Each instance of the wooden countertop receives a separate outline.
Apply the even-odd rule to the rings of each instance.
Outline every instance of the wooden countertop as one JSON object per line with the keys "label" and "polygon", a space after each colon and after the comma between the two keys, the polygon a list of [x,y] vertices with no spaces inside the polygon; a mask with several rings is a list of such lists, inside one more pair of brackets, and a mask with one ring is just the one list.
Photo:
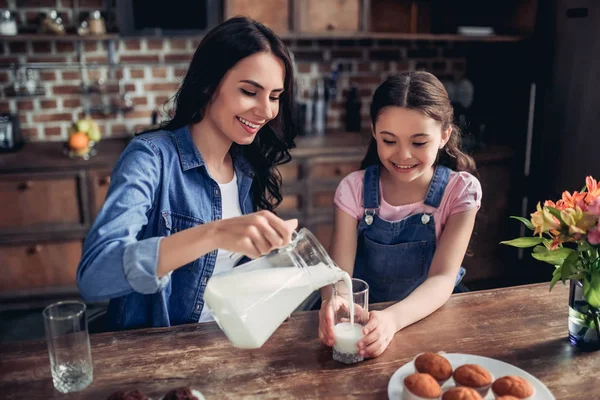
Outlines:
{"label": "wooden countertop", "polygon": [[[104,139],[96,144],[97,155],[86,161],[81,159],[71,159],[62,153],[64,142],[40,142],[26,143],[18,152],[0,153],[0,173],[37,172],[83,169],[112,169],[119,156],[131,138]],[[300,137],[296,139],[296,147],[291,152],[293,158],[298,159],[315,156],[341,156],[354,158],[360,160],[364,155],[368,146],[370,138],[367,133],[344,132],[331,132],[324,136],[316,137]],[[492,146],[474,154],[474,158],[478,164],[504,160],[512,157],[513,151],[509,148],[501,146]]]}
{"label": "wooden countertop", "polygon": [[514,365],[530,373],[546,384],[558,400],[600,399],[600,352],[583,353],[570,346],[567,339],[568,289],[560,284],[549,294],[547,284],[532,285],[453,295],[444,307],[426,319],[397,333],[386,351],[381,357],[350,366],[341,365],[331,359],[331,349],[321,345],[317,338],[318,315],[316,311],[295,314],[277,330],[260,350],[242,350],[233,348],[215,323],[199,324],[92,335],[91,339],[94,364],[94,382],[84,391],[65,396],[53,389],[45,341],[13,343],[0,346],[0,392],[4,399],[104,399],[116,389],[135,387],[155,399],[170,389],[185,385],[201,390],[208,400],[247,398],[274,399],[291,398],[314,399],[386,399],[389,380],[393,373],[420,352],[426,351],[474,354],[494,358]]}

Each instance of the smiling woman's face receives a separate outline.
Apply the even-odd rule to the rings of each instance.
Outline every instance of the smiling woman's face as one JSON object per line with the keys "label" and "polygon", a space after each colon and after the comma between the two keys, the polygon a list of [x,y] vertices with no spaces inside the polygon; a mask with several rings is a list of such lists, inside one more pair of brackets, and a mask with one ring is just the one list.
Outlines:
{"label": "smiling woman's face", "polygon": [[215,93],[206,114],[207,121],[231,141],[243,145],[251,144],[257,133],[263,126],[276,117],[279,111],[279,98],[284,89],[285,71],[284,63],[270,52],[261,52],[245,58],[240,61],[226,73]]}

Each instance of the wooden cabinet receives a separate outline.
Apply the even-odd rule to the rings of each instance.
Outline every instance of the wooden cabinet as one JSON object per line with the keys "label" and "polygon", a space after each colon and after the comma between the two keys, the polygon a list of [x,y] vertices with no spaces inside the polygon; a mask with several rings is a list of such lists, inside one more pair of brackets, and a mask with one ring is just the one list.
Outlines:
{"label": "wooden cabinet", "polygon": [[311,164],[310,173],[310,177],[313,179],[332,179],[339,180],[350,173],[359,169],[362,158],[362,154],[357,157],[332,157],[326,158],[320,157],[316,157]]}
{"label": "wooden cabinet", "polygon": [[40,226],[56,224],[80,224],[82,217],[82,212],[77,194],[78,190],[77,176],[57,176],[53,174],[15,174],[2,177],[0,181],[0,200],[2,204],[0,211],[0,230],[20,230]]}
{"label": "wooden cabinet", "polygon": [[240,15],[247,16],[256,20],[266,25],[278,33],[287,33],[290,29],[289,21],[290,17],[290,0],[263,0],[259,1],[251,0],[224,0],[225,15],[225,19]]}
{"label": "wooden cabinet", "polygon": [[95,170],[88,173],[88,179],[90,192],[91,206],[92,207],[91,211],[92,217],[95,217],[101,209],[105,199],[110,185],[111,175],[111,170]]}
{"label": "wooden cabinet", "polygon": [[299,1],[295,1],[296,30],[305,33],[314,33],[331,31],[340,32],[358,32],[360,27],[360,10],[362,0],[330,0],[326,1],[318,0],[305,0]]}
{"label": "wooden cabinet", "polygon": [[62,154],[61,143],[28,143],[19,152],[0,154],[0,249],[0,302],[33,301],[38,298],[62,297],[76,293],[76,271],[81,255],[83,241],[95,215],[102,206],[110,180],[110,172],[127,142],[123,140],[106,140],[97,144],[98,156],[87,161],[70,159]]}
{"label": "wooden cabinet", "polygon": [[431,29],[431,2],[419,0],[370,0],[370,31],[376,32],[415,33],[429,33]]}
{"label": "wooden cabinet", "polygon": [[81,254],[82,244],[80,240],[49,242],[40,242],[11,246],[0,246],[0,265],[2,269],[0,276],[0,292],[9,292],[29,294],[37,290],[41,291],[59,288],[73,288],[76,283],[76,270]]}

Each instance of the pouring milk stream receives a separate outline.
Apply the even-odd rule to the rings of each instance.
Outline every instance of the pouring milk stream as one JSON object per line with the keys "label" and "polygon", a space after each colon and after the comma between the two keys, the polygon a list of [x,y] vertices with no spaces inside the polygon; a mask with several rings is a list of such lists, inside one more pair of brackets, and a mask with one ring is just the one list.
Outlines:
{"label": "pouring milk stream", "polygon": [[[204,295],[205,305],[211,309],[217,323],[235,347],[244,348],[259,348],[297,307],[313,292],[324,286],[343,280],[349,289],[348,303],[350,310],[354,310],[351,279],[348,274],[335,265],[318,241],[307,229],[303,228],[296,234],[289,245],[235,268],[230,272],[211,277],[207,285]],[[351,326],[354,322],[354,316],[351,312]]]}

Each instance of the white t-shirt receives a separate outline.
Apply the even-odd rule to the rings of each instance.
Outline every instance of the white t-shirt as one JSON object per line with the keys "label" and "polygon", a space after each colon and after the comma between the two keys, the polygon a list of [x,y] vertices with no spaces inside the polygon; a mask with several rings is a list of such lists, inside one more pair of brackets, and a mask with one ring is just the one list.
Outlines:
{"label": "white t-shirt", "polygon": [[[239,200],[239,195],[237,183],[237,178],[234,171],[234,178],[228,183],[219,185],[221,193],[222,207],[222,219],[225,219],[240,216],[242,215]],[[218,249],[218,251],[215,265],[212,276],[218,275],[232,270],[241,257],[230,258],[231,252],[223,249]],[[214,320],[212,312],[205,304],[201,313],[199,320],[200,323],[205,322],[209,322]]]}

